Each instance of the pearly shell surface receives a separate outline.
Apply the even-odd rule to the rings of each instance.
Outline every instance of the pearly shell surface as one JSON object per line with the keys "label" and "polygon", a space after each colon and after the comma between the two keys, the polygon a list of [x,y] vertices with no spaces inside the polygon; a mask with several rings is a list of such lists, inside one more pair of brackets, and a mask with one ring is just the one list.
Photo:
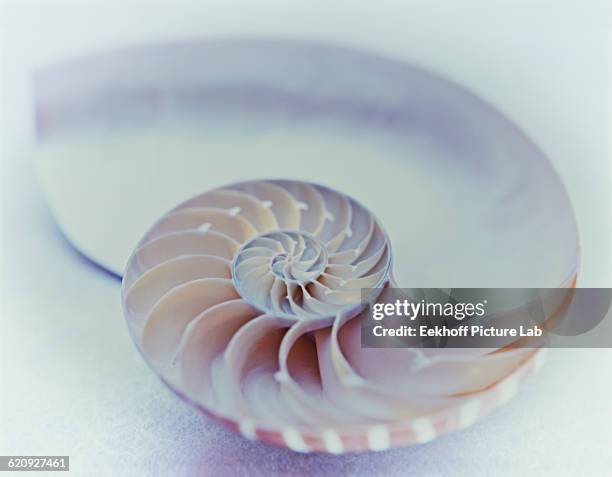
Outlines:
{"label": "pearly shell surface", "polygon": [[[331,452],[386,448],[401,443],[422,442],[454,428],[464,427],[512,395],[520,377],[524,377],[541,351],[529,349],[472,351],[457,355],[441,350],[373,349],[361,348],[362,289],[392,286],[390,238],[373,214],[355,200],[329,188],[306,182],[283,180],[264,180],[239,183],[216,189],[189,200],[167,213],[147,232],[129,259],[123,281],[123,304],[130,332],[145,360],[176,393],[251,438],[259,438],[300,451],[319,450]],[[410,438],[404,433],[393,439],[392,428],[407,424]]]}

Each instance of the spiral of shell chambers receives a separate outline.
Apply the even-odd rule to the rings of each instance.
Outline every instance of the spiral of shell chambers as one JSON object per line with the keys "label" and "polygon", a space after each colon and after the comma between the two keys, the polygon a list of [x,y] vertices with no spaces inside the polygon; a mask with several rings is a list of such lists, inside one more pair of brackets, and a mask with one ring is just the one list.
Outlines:
{"label": "spiral of shell chambers", "polygon": [[[347,431],[353,425],[375,426],[376,434],[385,426],[405,419],[423,418],[443,409],[474,409],[474,396],[513,372],[534,351],[527,349],[499,352],[483,350],[461,357],[443,356],[424,356],[431,350],[362,348],[359,330],[368,310],[362,306],[364,288],[376,293],[390,281],[391,253],[388,237],[372,214],[353,199],[328,188],[303,182],[274,180],[241,183],[210,191],[185,202],[162,217],[144,236],[129,259],[123,282],[123,304],[130,332],[143,357],[172,389],[214,414],[234,421],[252,438],[255,426],[285,430],[290,448],[305,449],[295,434],[304,431]],[[384,301],[390,288],[386,286],[379,297]],[[333,438],[335,452],[342,447]]]}
{"label": "spiral of shell chambers", "polygon": [[388,280],[390,265],[390,247],[388,238],[373,215],[354,200],[329,188],[304,182],[275,180],[246,182],[214,190],[194,198],[171,211],[148,232],[133,255],[126,279],[127,288],[152,269],[184,266],[205,276],[208,270],[224,269],[223,277],[231,280],[234,290],[238,296],[264,313],[297,319],[330,317],[361,302],[362,289],[379,287]]}

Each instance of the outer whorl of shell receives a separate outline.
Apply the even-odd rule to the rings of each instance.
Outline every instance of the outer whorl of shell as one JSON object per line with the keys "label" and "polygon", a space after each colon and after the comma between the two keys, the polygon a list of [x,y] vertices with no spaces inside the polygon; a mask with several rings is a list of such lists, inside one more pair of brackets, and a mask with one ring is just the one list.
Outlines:
{"label": "outer whorl of shell", "polygon": [[[360,348],[361,289],[384,287],[390,281],[390,241],[373,215],[356,201],[326,187],[296,181],[270,180],[235,184],[208,192],[189,200],[162,217],[143,238],[129,260],[123,282],[123,302],[131,334],[146,360],[174,390],[206,411],[235,424],[247,437],[258,437],[299,450],[319,449],[334,452],[371,448],[385,448],[391,444],[389,430],[396,422],[420,422],[421,437],[435,438],[437,430],[430,416],[452,408],[474,419],[487,408],[482,396],[497,392],[494,385],[511,376],[534,351],[518,350],[495,353],[478,349],[457,360],[407,349],[372,349]],[[308,433],[317,437],[308,444],[304,439]]]}

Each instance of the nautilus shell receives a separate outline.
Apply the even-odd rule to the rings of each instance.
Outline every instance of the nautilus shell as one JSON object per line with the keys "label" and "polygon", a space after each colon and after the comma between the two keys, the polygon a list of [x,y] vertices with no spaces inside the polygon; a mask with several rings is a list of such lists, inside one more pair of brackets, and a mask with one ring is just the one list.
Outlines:
{"label": "nautilus shell", "polygon": [[356,201],[327,187],[298,181],[268,180],[240,183],[217,189],[188,200],[162,217],[144,236],[129,260],[123,282],[123,302],[130,333],[146,361],[177,394],[244,435],[302,451],[348,452],[428,441],[445,432],[470,425],[514,394],[521,380],[541,363],[542,351],[530,349],[496,350],[466,350],[461,356],[445,354],[444,350],[374,349],[361,348],[360,323],[363,318],[362,289],[372,289],[374,294],[394,285],[391,273],[391,240],[373,214]]}

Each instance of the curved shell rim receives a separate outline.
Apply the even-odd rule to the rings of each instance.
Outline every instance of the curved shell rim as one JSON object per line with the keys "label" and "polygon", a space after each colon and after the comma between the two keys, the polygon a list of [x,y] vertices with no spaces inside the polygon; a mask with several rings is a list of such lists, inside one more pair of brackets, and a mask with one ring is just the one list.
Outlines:
{"label": "curved shell rim", "polygon": [[[190,398],[185,394],[177,389],[160,375],[155,373],[164,385],[186,403],[209,418],[252,440],[258,440],[277,447],[291,448],[286,443],[280,444],[270,437],[266,437],[267,434],[277,434],[280,438],[287,429],[297,431],[302,438],[308,440],[323,440],[323,433],[330,431],[335,432],[340,439],[353,439],[362,437],[367,438],[372,429],[383,427],[391,438],[393,434],[414,434],[414,424],[423,418],[433,423],[451,417],[459,417],[453,414],[460,412],[461,405],[451,405],[425,415],[391,422],[374,424],[364,424],[340,427],[329,427],[318,429],[294,426],[282,427],[269,427],[253,421],[253,436],[246,436],[241,431],[240,420],[208,408],[201,403]],[[486,407],[484,412],[467,425],[462,425],[457,422],[441,431],[437,431],[432,438],[424,441],[414,438],[407,442],[394,443],[392,439],[385,448],[374,449],[369,446],[358,446],[343,449],[341,454],[354,453],[376,450],[384,450],[422,444],[459,430],[469,428],[513,399],[520,389],[524,380],[537,373],[545,361],[548,350],[544,348],[536,348],[533,353],[524,359],[512,372],[481,390],[474,393],[474,399],[482,400],[493,396],[500,391],[505,392],[504,385],[511,383],[512,393],[508,396],[503,395]],[[305,450],[291,449],[306,453],[315,452],[335,454],[330,449],[323,449],[313,448]]]}

